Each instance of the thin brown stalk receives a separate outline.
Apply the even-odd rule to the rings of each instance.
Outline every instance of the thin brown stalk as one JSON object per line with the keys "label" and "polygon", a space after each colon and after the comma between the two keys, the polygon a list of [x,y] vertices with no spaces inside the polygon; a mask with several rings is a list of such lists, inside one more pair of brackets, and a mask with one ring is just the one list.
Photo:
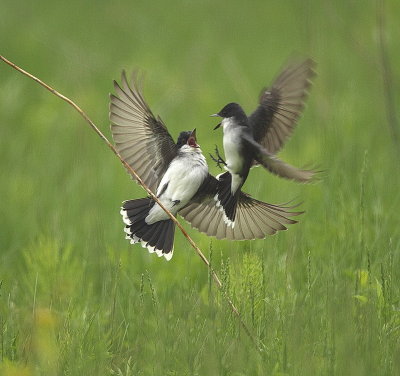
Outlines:
{"label": "thin brown stalk", "polygon": [[[157,197],[143,181],[133,168],[123,159],[116,149],[81,108],[69,98],[63,95],[39,79],[7,59],[0,55],[0,59],[13,68],[38,83],[49,91],[69,104],[79,113],[97,134],[107,145],[117,157],[128,171],[135,177],[137,181],[158,205],[162,208],[181,231],[184,236],[197,254],[207,266],[213,278],[219,289],[223,292],[222,283],[218,276],[211,266],[208,260],[180,223],[172,213],[161,203]],[[243,328],[256,347],[258,351],[262,351],[259,342],[250,331],[244,322],[239,311],[238,310],[231,299],[225,294],[223,294],[233,313],[237,316],[240,323]]]}

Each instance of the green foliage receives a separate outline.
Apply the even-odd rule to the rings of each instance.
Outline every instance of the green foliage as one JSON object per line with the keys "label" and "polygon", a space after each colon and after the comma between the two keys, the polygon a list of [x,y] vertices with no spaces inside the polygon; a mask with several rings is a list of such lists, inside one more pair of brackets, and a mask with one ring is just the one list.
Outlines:
{"label": "green foliage", "polygon": [[[252,111],[258,94],[294,51],[318,61],[318,75],[304,114],[293,137],[280,156],[297,167],[313,162],[325,170],[323,181],[314,185],[298,185],[267,174],[261,168],[253,169],[244,189],[258,198],[275,204],[296,198],[306,211],[289,230],[261,241],[235,243],[210,239],[184,225],[211,260],[225,286],[221,293],[212,282],[207,270],[180,233],[176,233],[174,258],[168,263],[125,241],[119,207],[122,200],[144,196],[144,191],[131,181],[118,161],[69,106],[2,63],[0,70],[0,375],[231,375],[400,375],[400,232],[397,215],[400,202],[399,152],[388,128],[378,45],[376,2],[258,1],[247,3],[236,1],[105,2],[4,2],[0,13],[1,53],[77,102],[109,137],[107,95],[123,67],[129,71],[140,67],[146,74],[145,95],[155,114],[160,114],[175,138],[181,130],[197,128],[199,141],[207,157],[217,143],[221,149],[221,133],[211,131],[216,122],[208,117],[232,100]],[[394,92],[399,93],[400,39],[398,24],[399,1],[387,0],[385,9],[388,56],[392,67]],[[263,351],[258,353],[225,302],[224,295],[232,297],[245,322],[262,343]]]}

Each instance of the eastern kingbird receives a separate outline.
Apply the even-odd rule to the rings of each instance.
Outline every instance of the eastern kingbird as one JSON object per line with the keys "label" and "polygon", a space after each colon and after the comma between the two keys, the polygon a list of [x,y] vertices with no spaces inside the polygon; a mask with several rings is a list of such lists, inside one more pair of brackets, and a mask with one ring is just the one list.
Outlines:
{"label": "eastern kingbird", "polygon": [[[222,213],[217,206],[214,197],[218,191],[218,180],[209,174],[206,161],[197,143],[195,131],[181,132],[176,145],[160,117],[155,117],[146,103],[141,91],[140,79],[135,74],[130,86],[123,71],[120,85],[114,81],[114,85],[117,96],[110,94],[110,113],[111,129],[117,150],[124,159],[138,174],[144,182],[158,197],[165,207],[169,209],[174,215],[178,213],[194,227],[210,236],[214,236],[221,239],[241,240],[259,238],[271,235],[280,230],[286,230],[286,225],[296,223],[291,217],[302,213],[293,211],[294,206],[268,204],[254,199],[244,193],[240,192],[237,202],[236,227],[233,229],[224,222]],[[121,212],[125,225],[126,238],[132,243],[140,243],[151,252],[170,260],[173,254],[174,224],[164,211],[150,197],[124,201]]]}
{"label": "eastern kingbird", "polygon": [[274,81],[271,87],[262,91],[257,109],[248,118],[239,104],[235,103],[228,103],[219,113],[210,116],[218,116],[223,118],[222,122],[217,125],[215,129],[222,125],[224,134],[223,139],[223,144],[226,161],[221,158],[216,147],[217,159],[213,158],[218,164],[223,163],[227,172],[218,176],[219,186],[216,200],[224,212],[224,219],[229,226],[234,226],[238,198],[240,194],[240,190],[248,176],[251,167],[260,164],[272,173],[281,177],[301,182],[310,182],[316,171],[298,169],[278,159],[275,155],[281,148],[291,134],[304,107],[304,102],[308,95],[308,90],[311,85],[311,80],[315,74],[314,69],[315,63],[310,59],[302,62],[289,65]]}

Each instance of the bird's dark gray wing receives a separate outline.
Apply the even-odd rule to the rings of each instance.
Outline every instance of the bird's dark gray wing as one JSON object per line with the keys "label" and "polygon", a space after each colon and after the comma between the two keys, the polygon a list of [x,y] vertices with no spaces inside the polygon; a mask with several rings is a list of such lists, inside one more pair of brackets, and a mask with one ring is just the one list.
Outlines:
{"label": "bird's dark gray wing", "polygon": [[242,138],[243,142],[245,142],[247,150],[252,150],[253,154],[255,157],[256,162],[260,163],[262,166],[272,173],[276,175],[290,180],[294,180],[301,183],[311,182],[315,176],[317,172],[313,170],[300,169],[290,165],[284,162],[278,158],[274,155],[270,153],[261,145],[256,142],[248,132],[242,132]]}
{"label": "bird's dark gray wing", "polygon": [[129,85],[125,72],[122,72],[121,85],[114,81],[114,86],[116,95],[110,93],[110,111],[111,131],[117,150],[126,162],[134,169],[149,188],[154,192],[172,159],[177,155],[177,148],[164,123],[159,117],[155,117],[145,101],[141,91],[138,75],[135,73],[132,77],[131,85]]}
{"label": "bird's dark gray wing", "polygon": [[203,185],[190,203],[178,212],[179,214],[195,228],[209,236],[213,236],[219,239],[242,240],[249,240],[259,238],[264,238],[268,235],[272,235],[278,231],[287,229],[286,225],[297,223],[297,221],[289,218],[303,213],[290,211],[295,207],[283,205],[273,205],[254,199],[245,193],[241,192],[239,197],[235,220],[235,224],[233,228],[227,225],[224,220],[221,208],[216,206],[215,196],[218,184],[217,179],[209,175]]}
{"label": "bird's dark gray wing", "polygon": [[308,90],[312,84],[311,80],[315,75],[314,69],[316,64],[313,60],[309,59],[304,61],[293,63],[286,67],[278,77],[274,81],[270,88],[264,89],[261,94],[258,107],[249,117],[249,124],[253,131],[254,139],[272,154],[276,154],[282,147],[286,140],[290,137],[303,110],[305,101],[308,95]]}

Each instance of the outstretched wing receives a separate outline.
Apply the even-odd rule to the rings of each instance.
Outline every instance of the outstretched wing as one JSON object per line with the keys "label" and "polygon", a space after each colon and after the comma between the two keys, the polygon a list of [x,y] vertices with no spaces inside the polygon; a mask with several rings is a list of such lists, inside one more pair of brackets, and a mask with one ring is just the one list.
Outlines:
{"label": "outstretched wing", "polygon": [[138,174],[148,187],[154,192],[156,189],[170,162],[177,155],[177,148],[163,121],[159,117],[155,117],[146,103],[142,94],[138,75],[135,73],[132,77],[131,86],[128,82],[124,70],[121,77],[121,85],[114,81],[114,86],[116,95],[110,93],[110,111],[111,131],[117,150],[123,158]]}
{"label": "outstretched wing", "polygon": [[197,194],[189,204],[178,212],[179,214],[195,228],[209,236],[213,236],[219,239],[242,240],[248,240],[265,237],[273,234],[278,231],[287,229],[286,225],[297,223],[294,219],[287,218],[301,214],[303,212],[291,212],[294,207],[269,204],[252,198],[241,191],[238,201],[234,228],[227,225],[224,220],[221,208],[216,206],[215,195],[217,191],[218,180],[212,176],[210,174]]}
{"label": "outstretched wing", "polygon": [[303,110],[305,101],[308,95],[308,90],[312,84],[311,80],[315,75],[314,69],[316,64],[313,60],[309,59],[304,61],[293,63],[285,68],[280,75],[276,78],[271,87],[263,90],[260,99],[258,108],[249,116],[249,124],[253,131],[254,139],[272,154],[276,154],[282,147],[286,140],[290,137]]}
{"label": "outstretched wing", "polygon": [[264,147],[259,144],[247,133],[243,132],[242,134],[242,138],[246,143],[247,148],[252,150],[255,156],[255,160],[259,163],[265,168],[272,173],[283,178],[296,181],[302,183],[311,182],[315,177],[318,171],[310,170],[300,169],[284,162],[278,158],[274,155],[268,152]]}

